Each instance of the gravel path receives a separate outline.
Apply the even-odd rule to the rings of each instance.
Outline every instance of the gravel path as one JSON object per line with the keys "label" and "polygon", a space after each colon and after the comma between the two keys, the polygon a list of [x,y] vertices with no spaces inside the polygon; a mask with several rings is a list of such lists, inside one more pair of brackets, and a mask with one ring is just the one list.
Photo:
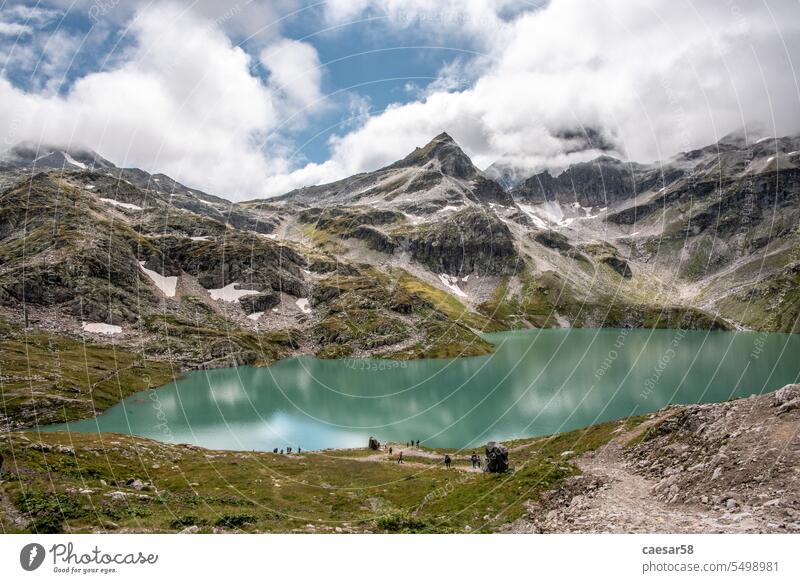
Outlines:
{"label": "gravel path", "polygon": [[[743,508],[723,496],[716,496],[716,504],[711,500],[712,496],[702,496],[709,501],[703,504],[682,500],[677,493],[685,486],[665,486],[665,480],[636,470],[635,458],[625,449],[627,444],[649,428],[671,419],[686,433],[684,415],[686,408],[667,408],[633,430],[619,435],[602,448],[573,459],[583,474],[569,478],[561,488],[547,493],[538,501],[529,503],[527,516],[509,525],[504,531],[515,533],[734,533],[776,531],[775,518],[765,516],[766,505]],[[691,470],[684,467],[698,460],[683,460],[680,465],[665,461],[667,481],[671,475],[690,480]],[[744,416],[753,409],[743,400],[737,407]],[[718,472],[716,481],[725,481],[725,472]],[[786,498],[785,503],[791,507],[792,502]],[[759,403],[762,410],[769,406]],[[705,478],[701,477],[695,483],[701,483]],[[646,444],[643,449],[656,446]]]}

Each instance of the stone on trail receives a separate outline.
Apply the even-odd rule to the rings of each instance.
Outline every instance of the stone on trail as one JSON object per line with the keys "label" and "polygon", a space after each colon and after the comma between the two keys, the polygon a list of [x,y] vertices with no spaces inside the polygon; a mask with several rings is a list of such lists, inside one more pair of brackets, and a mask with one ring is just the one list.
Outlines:
{"label": "stone on trail", "polygon": [[487,444],[485,449],[486,461],[485,471],[492,473],[501,473],[508,470],[508,451],[506,447],[499,443],[492,441]]}

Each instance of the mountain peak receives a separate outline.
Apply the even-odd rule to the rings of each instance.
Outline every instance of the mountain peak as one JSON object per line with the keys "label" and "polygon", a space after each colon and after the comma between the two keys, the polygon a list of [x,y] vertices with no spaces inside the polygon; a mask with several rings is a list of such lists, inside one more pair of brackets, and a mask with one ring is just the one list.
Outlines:
{"label": "mountain peak", "polygon": [[431,140],[425,146],[416,148],[413,152],[392,166],[398,168],[415,166],[432,170],[437,170],[446,175],[463,179],[474,179],[479,175],[479,171],[473,164],[471,160],[449,134],[443,132]]}
{"label": "mountain peak", "polygon": [[442,132],[431,140],[431,142],[450,142],[454,144],[455,144],[455,140],[446,132]]}

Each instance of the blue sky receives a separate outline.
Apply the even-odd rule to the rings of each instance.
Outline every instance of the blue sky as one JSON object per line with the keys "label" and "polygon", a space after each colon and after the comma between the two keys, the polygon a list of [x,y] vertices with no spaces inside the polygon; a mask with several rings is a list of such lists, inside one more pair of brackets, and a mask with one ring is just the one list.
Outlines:
{"label": "blue sky", "polygon": [[[568,164],[606,154],[639,161],[657,160],[713,141],[735,128],[758,125],[771,135],[800,132],[800,84],[796,73],[800,52],[800,13],[794,0],[776,0],[767,4],[747,2],[723,12],[714,0],[553,0],[549,2],[514,0],[342,0],[312,3],[305,0],[176,1],[164,0],[0,0],[0,138],[6,146],[24,140],[89,146],[119,164],[165,172],[186,183],[234,199],[274,195],[299,186],[329,181],[389,164],[444,130],[451,134],[482,169],[496,162],[525,174],[547,169],[556,174]],[[600,135],[603,147],[579,136]]]}

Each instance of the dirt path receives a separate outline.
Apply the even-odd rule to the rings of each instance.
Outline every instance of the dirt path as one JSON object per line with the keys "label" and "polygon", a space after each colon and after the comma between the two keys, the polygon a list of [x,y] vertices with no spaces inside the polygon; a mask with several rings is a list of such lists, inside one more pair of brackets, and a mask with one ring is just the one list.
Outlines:
{"label": "dirt path", "polygon": [[625,444],[665,417],[657,417],[628,432],[619,435],[602,448],[572,460],[583,473],[567,480],[564,487],[547,495],[538,503],[529,503],[529,516],[512,523],[506,531],[518,533],[572,532],[585,533],[609,532],[614,533],[655,533],[746,532],[757,526],[748,518],[733,522],[723,518],[724,513],[707,508],[659,501],[652,493],[656,481],[633,473],[624,466],[623,452]]}
{"label": "dirt path", "polygon": [[[399,452],[403,452],[405,466],[420,467],[431,469],[444,469],[444,454],[433,452],[413,446],[406,446],[402,444],[386,444],[386,448],[368,456],[355,456],[351,457],[337,456],[338,459],[346,459],[354,461],[369,462],[379,462],[384,461],[397,463]],[[451,455],[453,462],[451,469],[469,473],[481,473],[481,469],[463,465],[458,465],[456,461],[469,461],[469,456],[463,455]],[[415,462],[412,458],[423,458],[433,460],[440,463],[434,464],[419,462]],[[388,447],[392,448],[393,452],[390,456],[388,452]]]}

